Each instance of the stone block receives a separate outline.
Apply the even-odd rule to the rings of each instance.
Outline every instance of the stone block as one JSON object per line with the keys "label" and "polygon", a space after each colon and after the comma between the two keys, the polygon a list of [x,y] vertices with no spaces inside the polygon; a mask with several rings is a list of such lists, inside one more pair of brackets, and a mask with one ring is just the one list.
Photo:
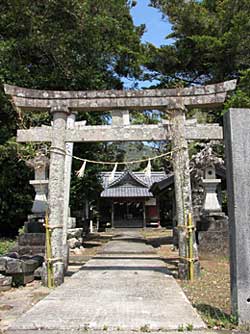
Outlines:
{"label": "stone block", "polygon": [[45,263],[43,263],[43,266],[41,268],[41,275],[42,285],[44,286],[48,286],[48,280],[47,271],[47,267]]}
{"label": "stone block", "polygon": [[42,276],[42,269],[43,271],[42,266],[38,267],[34,272],[34,278],[38,280],[41,280]]}
{"label": "stone block", "polygon": [[5,272],[6,270],[8,257],[4,256],[1,256],[0,259],[0,272]]}
{"label": "stone block", "polygon": [[10,276],[5,276],[0,274],[0,291],[6,291],[10,289],[11,289],[12,281],[12,277]]}
{"label": "stone block", "polygon": [[8,253],[4,254],[4,256],[12,258],[14,258],[18,259],[19,258],[19,254],[18,253],[13,251],[13,252]]}
{"label": "stone block", "polygon": [[175,227],[173,229],[173,243],[174,247],[177,247],[178,249],[178,229],[179,228]]}
{"label": "stone block", "polygon": [[229,253],[229,242],[228,233],[227,233],[220,231],[217,232],[213,231],[201,231],[198,236],[199,246],[199,252],[203,254],[206,254],[212,256],[216,255],[228,257]]}
{"label": "stone block", "polygon": [[32,246],[36,246],[45,245],[45,234],[41,233],[26,233],[24,234],[19,236],[18,239],[18,245],[21,246],[25,246],[27,245]]}
{"label": "stone block", "polygon": [[37,261],[39,267],[40,266],[43,264],[44,260],[44,256],[38,255],[33,256],[31,259]]}
{"label": "stone block", "polygon": [[68,229],[74,229],[76,226],[76,218],[72,217],[68,217]]}
{"label": "stone block", "polygon": [[226,160],[227,164],[226,168],[227,176],[228,198],[229,224],[230,246],[231,291],[232,299],[232,309],[234,314],[238,317],[239,323],[244,324],[250,324],[250,232],[250,205],[250,177],[249,179],[250,163],[250,109],[230,109],[224,116],[224,129],[226,152]]}
{"label": "stone block", "polygon": [[34,279],[34,273],[17,273],[15,274],[12,275],[13,282],[12,280],[12,285],[17,287],[21,285],[25,285],[33,281]]}
{"label": "stone block", "polygon": [[13,285],[16,286],[24,285],[34,280],[34,272],[41,264],[41,259],[23,259],[25,260],[17,259],[11,259],[9,258],[7,262],[6,272],[7,274],[12,276],[13,280]]}
{"label": "stone block", "polygon": [[23,272],[25,273],[29,273],[33,272],[41,265],[40,260],[32,259],[28,260],[25,260],[23,263]]}
{"label": "stone block", "polygon": [[25,222],[24,226],[25,228],[25,233],[45,233],[45,227],[43,226],[44,222],[44,219],[40,218],[41,219],[32,219],[31,221]]}
{"label": "stone block", "polygon": [[20,246],[16,248],[21,256],[26,255],[31,255],[29,256],[36,255],[44,255],[45,253],[45,245],[43,246]]}
{"label": "stone block", "polygon": [[12,274],[27,273],[33,273],[37,267],[38,268],[41,265],[39,260],[33,259],[23,260],[15,259],[9,259],[7,260],[6,273],[12,275]]}
{"label": "stone block", "polygon": [[22,273],[23,271],[23,266],[22,268],[23,261],[18,259],[8,259],[6,265],[6,273],[11,274],[18,273]]}
{"label": "stone block", "polygon": [[64,244],[63,247],[63,258],[64,268],[64,272],[66,273],[68,269],[69,259],[69,246],[68,244]]}
{"label": "stone block", "polygon": [[75,238],[72,238],[68,240],[68,245],[70,249],[78,248],[82,245],[80,241],[79,240]]}
{"label": "stone block", "polygon": [[[75,255],[76,256],[81,256],[85,250],[82,246],[79,248],[75,248],[70,250],[70,256],[74,256],[73,260],[74,264],[76,259]],[[72,258],[71,259],[72,261]]]}
{"label": "stone block", "polygon": [[225,214],[221,213],[213,214],[203,215],[199,218],[201,219],[197,224],[198,237],[199,251],[207,254],[214,255],[218,255],[229,256],[229,239],[228,222],[228,218]]}
{"label": "stone block", "polygon": [[73,238],[77,238],[77,239],[81,237],[82,237],[83,233],[83,228],[76,228],[72,229],[68,229],[68,233],[67,231],[68,235],[67,238],[69,239]]}
{"label": "stone block", "polygon": [[36,261],[38,266],[41,266],[44,261],[44,256],[38,255],[33,256],[25,255],[23,256],[21,256],[20,259],[21,260],[25,261],[30,260]]}
{"label": "stone block", "polygon": [[15,249],[19,254],[20,256],[27,255],[31,255],[29,256],[36,255],[44,255],[45,253],[45,234],[43,233],[26,233],[24,234],[19,236],[18,239],[18,244],[15,248]]}

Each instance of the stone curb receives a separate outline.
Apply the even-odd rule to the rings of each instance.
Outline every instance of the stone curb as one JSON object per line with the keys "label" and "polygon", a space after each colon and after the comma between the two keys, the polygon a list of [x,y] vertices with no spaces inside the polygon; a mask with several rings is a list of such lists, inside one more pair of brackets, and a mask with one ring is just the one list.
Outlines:
{"label": "stone curb", "polygon": [[[115,331],[105,330],[83,330],[85,329],[78,330],[74,330],[70,329],[68,330],[15,330],[11,330],[4,333],[5,334],[59,334],[138,334],[145,333],[144,331],[138,331],[134,330],[130,331],[124,330]],[[182,331],[184,332],[176,331],[150,331],[146,333],[154,334],[181,334],[179,333],[186,334],[230,334],[234,332],[228,331],[221,331],[199,330],[195,330],[193,331]],[[237,332],[237,334],[242,334],[239,332]]]}

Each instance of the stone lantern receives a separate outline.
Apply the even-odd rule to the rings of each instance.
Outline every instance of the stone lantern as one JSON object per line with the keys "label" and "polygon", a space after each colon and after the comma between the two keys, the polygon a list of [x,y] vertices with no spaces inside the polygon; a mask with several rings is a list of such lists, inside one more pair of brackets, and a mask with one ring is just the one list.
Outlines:
{"label": "stone lantern", "polygon": [[34,169],[35,179],[30,181],[30,184],[34,187],[35,193],[35,197],[33,203],[32,210],[32,214],[28,215],[28,221],[25,222],[24,227],[24,233],[19,235],[17,241],[17,245],[14,249],[21,255],[45,255],[45,230],[44,226],[45,216],[47,208],[48,184],[48,174],[49,160],[43,152],[39,151],[33,159],[26,161],[26,165],[31,168]]}
{"label": "stone lantern", "polygon": [[220,186],[221,180],[216,178],[215,168],[214,164],[212,164],[207,166],[204,170],[204,177],[202,181],[204,188],[205,197],[202,209],[201,222],[202,227],[199,233],[199,247],[200,251],[204,251],[206,253],[215,254],[228,255],[228,218],[223,211],[218,199],[217,190],[218,184]]}
{"label": "stone lantern", "polygon": [[[204,149],[195,155],[193,159],[193,169],[196,173],[197,177],[196,186],[196,190],[199,196],[197,200],[199,212],[199,216],[196,222],[197,224],[197,235],[199,247],[199,251],[203,252],[206,254],[213,254],[228,255],[228,218],[222,210],[219,198],[220,198],[220,189],[221,179],[216,178],[216,168],[220,168],[224,165],[224,161],[214,153],[212,148],[213,142],[204,145]],[[200,185],[204,191],[199,192]]]}
{"label": "stone lantern", "polygon": [[44,231],[43,225],[46,212],[48,206],[47,202],[48,190],[48,176],[49,160],[44,153],[39,152],[34,158],[27,161],[26,164],[29,167],[34,169],[35,178],[29,182],[34,188],[35,192],[35,197],[33,203],[32,210],[32,214],[28,216],[28,222],[25,223],[25,233],[40,233]]}
{"label": "stone lantern", "polygon": [[202,209],[203,212],[210,213],[222,212],[222,209],[220,204],[218,200],[217,191],[217,186],[221,183],[221,179],[216,179],[215,169],[214,165],[213,165],[206,167],[204,173],[205,178],[201,179],[204,187],[205,197]]}

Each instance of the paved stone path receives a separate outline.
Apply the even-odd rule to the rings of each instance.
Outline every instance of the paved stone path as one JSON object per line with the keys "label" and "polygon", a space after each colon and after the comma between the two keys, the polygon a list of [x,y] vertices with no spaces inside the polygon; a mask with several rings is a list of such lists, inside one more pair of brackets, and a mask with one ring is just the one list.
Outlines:
{"label": "paved stone path", "polygon": [[111,330],[128,332],[135,330],[141,331],[176,330],[188,326],[197,329],[205,329],[204,324],[185,296],[181,289],[174,279],[168,272],[163,261],[158,258],[153,248],[145,244],[136,233],[127,233],[117,237],[106,245],[101,253],[88,262],[81,270],[72,276],[70,280],[57,288],[20,318],[12,326],[7,333],[30,334],[37,330],[41,333],[58,333],[62,332],[75,333],[89,329],[96,331],[106,332]]}

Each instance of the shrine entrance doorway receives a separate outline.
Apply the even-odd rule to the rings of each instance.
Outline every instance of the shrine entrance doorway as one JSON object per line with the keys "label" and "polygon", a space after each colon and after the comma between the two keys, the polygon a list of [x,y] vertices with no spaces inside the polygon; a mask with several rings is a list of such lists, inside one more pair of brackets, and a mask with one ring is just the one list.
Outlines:
{"label": "shrine entrance doorway", "polygon": [[115,200],[113,203],[113,220],[112,224],[114,228],[143,228],[144,226],[145,214],[145,207],[143,201],[139,201],[138,199],[132,200],[134,199],[122,199],[124,200],[120,201]]}

